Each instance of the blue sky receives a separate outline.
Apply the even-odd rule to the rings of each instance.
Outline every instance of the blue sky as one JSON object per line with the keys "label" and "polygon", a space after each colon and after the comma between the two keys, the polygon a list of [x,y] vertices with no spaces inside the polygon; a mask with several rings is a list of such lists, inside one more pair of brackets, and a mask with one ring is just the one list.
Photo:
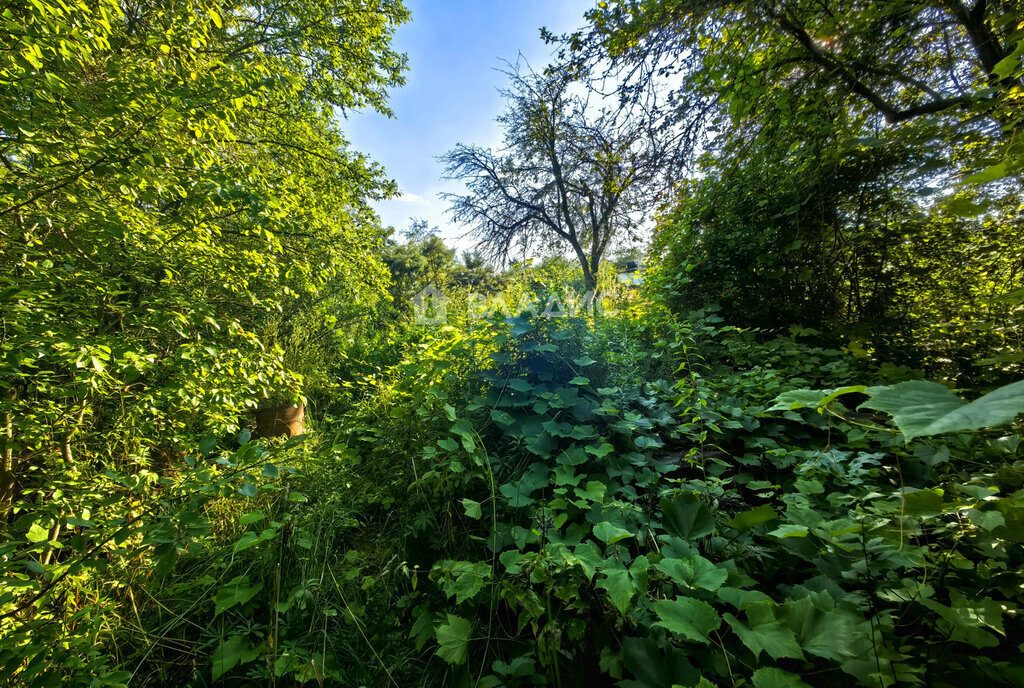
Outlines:
{"label": "blue sky", "polygon": [[459,142],[497,147],[502,135],[495,121],[505,105],[497,90],[505,85],[505,77],[498,70],[502,59],[514,61],[520,53],[538,70],[549,61],[552,47],[541,42],[539,30],[543,25],[559,34],[582,26],[584,12],[596,3],[592,0],[405,0],[413,20],[398,29],[394,46],[410,56],[406,86],[392,91],[391,102],[396,118],[390,120],[375,113],[353,113],[341,124],[353,148],[382,163],[403,192],[403,198],[376,204],[384,224],[402,231],[408,227],[411,218],[422,218],[440,227],[443,238],[465,250],[472,241],[453,241],[467,229],[451,225],[444,212],[446,204],[436,197],[439,191],[460,191],[460,185],[441,181],[442,166],[435,159]]}

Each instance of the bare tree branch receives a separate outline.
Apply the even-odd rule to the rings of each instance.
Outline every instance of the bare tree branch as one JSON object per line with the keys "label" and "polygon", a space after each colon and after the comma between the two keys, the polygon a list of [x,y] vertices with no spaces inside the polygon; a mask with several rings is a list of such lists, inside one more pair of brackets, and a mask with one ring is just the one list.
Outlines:
{"label": "bare tree branch", "polygon": [[517,65],[508,72],[511,84],[505,94],[509,107],[499,120],[505,129],[504,148],[497,152],[461,144],[443,156],[446,178],[466,182],[468,194],[446,194],[452,219],[470,226],[487,255],[503,264],[517,245],[527,249],[538,242],[570,249],[578,259],[588,286],[594,288],[604,254],[616,236],[630,236],[642,225],[659,195],[669,189],[679,167],[687,161],[690,150],[685,130],[670,125],[661,116],[641,107],[623,107],[620,102],[609,103],[572,69],[548,69],[543,75]]}

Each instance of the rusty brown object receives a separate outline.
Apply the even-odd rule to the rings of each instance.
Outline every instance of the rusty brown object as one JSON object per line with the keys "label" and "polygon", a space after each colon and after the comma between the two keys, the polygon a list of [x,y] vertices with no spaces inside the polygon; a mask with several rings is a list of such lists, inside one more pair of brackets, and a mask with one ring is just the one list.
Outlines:
{"label": "rusty brown object", "polygon": [[258,437],[276,437],[282,435],[286,435],[290,438],[300,435],[304,433],[304,415],[305,409],[304,404],[296,405],[287,404],[256,411],[255,415]]}

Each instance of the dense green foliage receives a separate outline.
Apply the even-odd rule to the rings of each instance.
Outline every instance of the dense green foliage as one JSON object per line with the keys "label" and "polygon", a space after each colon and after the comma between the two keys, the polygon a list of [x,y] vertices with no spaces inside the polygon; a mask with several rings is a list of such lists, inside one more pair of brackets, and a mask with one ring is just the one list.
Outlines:
{"label": "dense green foliage", "polygon": [[[174,517],[157,503],[203,499],[192,481],[216,487],[226,476],[180,473],[202,437],[237,432],[240,415],[262,398],[288,399],[301,391],[301,373],[330,364],[331,347],[295,349],[294,343],[350,316],[348,304],[369,302],[384,290],[385,274],[377,254],[383,237],[367,201],[392,191],[379,169],[347,148],[331,113],[334,108],[374,107],[386,111],[385,88],[400,83],[404,59],[389,49],[390,34],[407,15],[398,2],[239,4],[212,2],[153,4],[17,2],[3,9],[0,114],[0,298],[2,321],[0,372],[0,453],[3,459],[1,508],[13,539],[4,546],[4,668],[50,685],[68,668],[96,671],[122,662],[108,647],[111,625],[101,612],[127,594],[121,586],[98,586],[99,581],[130,580],[151,555],[168,565],[188,546],[162,534]],[[89,573],[123,556],[117,575]],[[158,515],[151,523],[139,509]]]}
{"label": "dense green foliage", "polygon": [[[537,135],[554,111],[534,101],[505,113],[525,166],[507,171],[521,197],[480,181],[459,203],[501,214],[501,273],[472,251],[460,257],[421,221],[401,241],[380,225],[370,203],[395,192],[380,168],[347,147],[336,112],[369,106],[387,114],[387,89],[401,84],[405,59],[389,43],[407,11],[392,0],[339,0],[249,5],[31,2],[5,8],[0,83],[0,684],[18,686],[571,686],[775,688],[1024,685],[1024,444],[1021,440],[1024,268],[1020,159],[1022,24],[1014,3],[820,1],[601,2],[538,84],[557,75],[572,138]],[[252,410],[304,403],[305,435],[257,438]],[[647,258],[620,253],[644,269],[618,283],[614,242],[659,213]],[[552,232],[573,251],[515,263],[509,249],[532,232]],[[611,77],[620,100],[590,111],[583,77]],[[694,163],[694,173],[661,196],[665,157]],[[656,89],[663,76],[674,84],[670,99]]]}
{"label": "dense green foliage", "polygon": [[[800,325],[846,335],[881,360],[909,361],[940,377],[957,377],[964,384],[1019,375],[1022,202],[1019,189],[1023,30],[1015,3],[808,1],[711,3],[665,0],[647,3],[611,2],[591,12],[592,32],[571,37],[569,44],[582,57],[593,53],[610,60],[634,88],[648,87],[667,71],[675,76],[675,97],[667,104],[681,121],[712,134],[699,179],[682,185],[680,200],[663,214],[654,250],[671,273],[689,272],[675,284],[677,308],[719,305],[729,322],[764,327]],[[967,179],[982,185],[958,186],[956,182],[974,171]]]}
{"label": "dense green foliage", "polygon": [[[795,336],[762,341],[754,333],[671,319],[656,304],[638,303],[605,320],[595,330],[582,320],[545,320],[497,327],[485,323],[467,333],[450,329],[413,348],[388,390],[357,416],[362,425],[362,465],[383,466],[398,494],[383,498],[383,509],[394,509],[401,497],[406,529],[392,536],[408,573],[401,594],[391,591],[392,624],[406,619],[417,648],[433,648],[452,673],[437,676],[443,666],[401,662],[400,686],[433,674],[440,685],[695,685],[700,679],[725,684],[753,676],[754,685],[960,685],[967,677],[987,676],[998,682],[1020,683],[1020,661],[1005,649],[1015,630],[1024,509],[1018,439],[997,433],[905,441],[881,415],[852,411],[842,405],[851,393],[894,416],[907,437],[967,431],[988,423],[948,424],[915,430],[900,413],[911,401],[944,416],[964,404],[935,383],[901,383],[887,388],[848,387],[852,381],[891,381],[907,373],[871,371],[849,355],[800,343]],[[974,405],[992,423],[1012,419],[1024,406],[1019,383],[1002,393],[1004,411]],[[924,399],[906,396],[901,385],[926,386]],[[838,394],[800,392],[804,387],[840,388]],[[379,604],[380,585],[367,592],[367,604]],[[382,667],[365,680],[385,684]]]}
{"label": "dense green foliage", "polygon": [[[900,133],[866,138],[862,127],[841,127],[825,113],[801,111],[796,120],[785,118],[766,124],[756,137],[730,141],[722,156],[706,162],[707,175],[682,187],[679,203],[662,215],[654,245],[666,272],[681,275],[673,284],[674,307],[684,310],[716,304],[728,322],[776,329],[793,323],[849,337],[881,360],[900,360],[924,367],[934,376],[958,376],[965,383],[1020,374],[1020,301],[1024,293],[1022,200],[1017,192],[990,199],[968,191],[938,197],[935,175],[921,170],[938,164],[927,143],[900,140]],[[794,131],[804,132],[797,144],[787,139]]]}

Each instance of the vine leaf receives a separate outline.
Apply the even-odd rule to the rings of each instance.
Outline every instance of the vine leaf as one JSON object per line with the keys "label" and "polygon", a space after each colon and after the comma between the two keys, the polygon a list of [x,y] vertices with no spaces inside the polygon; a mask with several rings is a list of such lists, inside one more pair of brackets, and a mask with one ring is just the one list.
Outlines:
{"label": "vine leaf", "polygon": [[481,503],[468,498],[463,498],[461,502],[467,517],[475,519],[479,519],[482,515]]}

